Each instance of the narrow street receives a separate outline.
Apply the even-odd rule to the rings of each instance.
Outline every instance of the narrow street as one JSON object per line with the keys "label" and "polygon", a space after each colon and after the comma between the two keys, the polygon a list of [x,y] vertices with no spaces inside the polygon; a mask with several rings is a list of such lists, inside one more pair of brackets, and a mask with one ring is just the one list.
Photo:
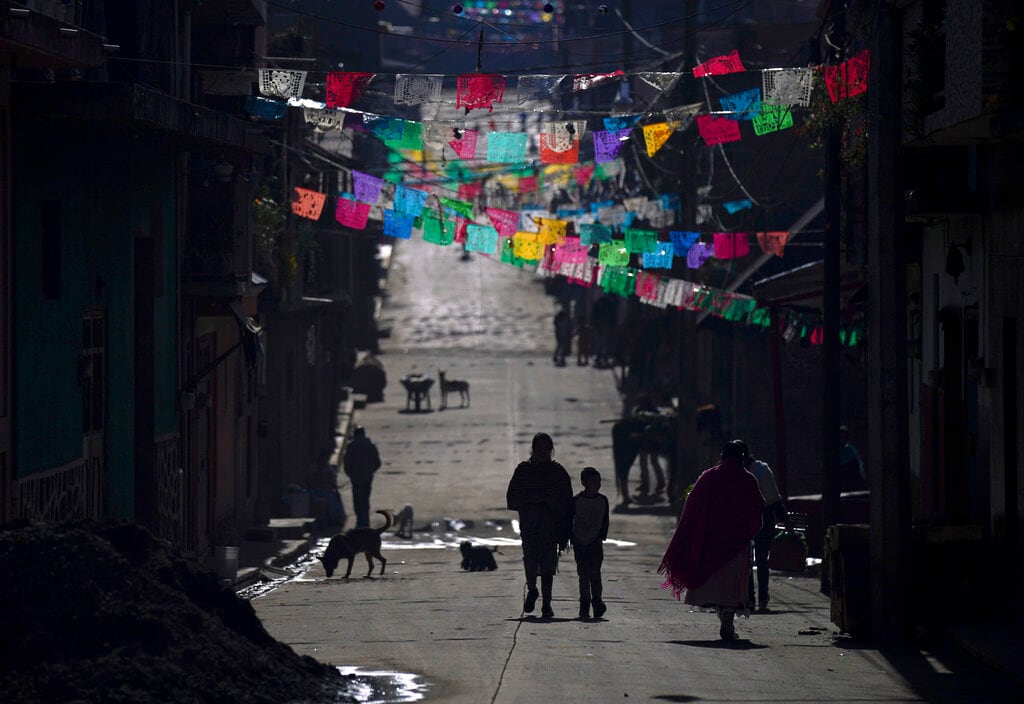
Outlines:
{"label": "narrow street", "polygon": [[[603,492],[616,504],[609,423],[621,411],[612,371],[572,365],[557,369],[551,362],[553,301],[533,274],[474,255],[471,261],[460,261],[458,249],[404,240],[395,252],[380,326],[391,329],[381,359],[389,376],[384,401],[358,411],[356,420],[379,447],[384,464],[374,484],[372,509],[414,507],[414,538],[407,541],[386,533],[382,552],[388,561],[384,575],[365,578],[365,559],[357,557],[351,579],[326,578],[320,564],[251,602],[270,633],[299,652],[339,666],[413,674],[426,688],[425,701],[480,703],[557,701],[854,702],[1009,702],[1018,699],[1013,686],[955,651],[936,644],[888,649],[867,648],[837,634],[815,576],[773,575],[771,612],[738,620],[739,642],[720,642],[715,614],[692,612],[659,587],[658,563],[676,520],[663,504],[612,514],[603,573],[608,611],[603,620],[577,621],[576,578],[571,554],[563,556],[555,583],[554,620],[522,615],[523,579],[518,542],[505,503],[505,489],[515,463],[528,455],[531,436],[541,430],[554,436],[556,457],[567,467],[579,492],[579,469],[589,464],[603,472]],[[436,378],[439,369],[471,385],[471,407],[460,408],[457,394],[441,412],[437,386],[431,392],[431,412],[409,413],[400,379],[413,372]],[[499,547],[496,572],[463,572],[457,546],[463,540]]]}

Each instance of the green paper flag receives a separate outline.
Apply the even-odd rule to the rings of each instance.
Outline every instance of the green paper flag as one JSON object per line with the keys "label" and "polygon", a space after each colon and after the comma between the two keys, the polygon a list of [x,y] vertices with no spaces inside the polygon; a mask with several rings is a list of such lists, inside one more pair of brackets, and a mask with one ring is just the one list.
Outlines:
{"label": "green paper flag", "polygon": [[621,240],[613,240],[612,242],[599,244],[599,263],[608,267],[624,266],[628,264],[629,260],[629,253]]}
{"label": "green paper flag", "polygon": [[435,215],[431,213],[426,213],[423,218],[423,239],[428,242],[443,246],[451,245],[454,239],[455,225],[452,220],[445,220],[443,226],[440,219]]}

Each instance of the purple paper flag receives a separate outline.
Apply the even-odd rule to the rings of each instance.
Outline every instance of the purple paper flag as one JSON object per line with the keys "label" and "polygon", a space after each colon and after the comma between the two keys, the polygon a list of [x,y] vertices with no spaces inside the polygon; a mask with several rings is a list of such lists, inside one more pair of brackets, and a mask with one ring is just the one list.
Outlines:
{"label": "purple paper flag", "polygon": [[631,132],[631,128],[626,128],[617,130],[598,130],[593,132],[594,147],[595,153],[595,162],[600,163],[606,163],[612,161],[618,157],[625,140]]}
{"label": "purple paper flag", "polygon": [[352,170],[353,182],[353,189],[356,199],[366,203],[375,204],[379,198],[382,186],[382,179],[370,175],[356,170]]}
{"label": "purple paper flag", "polygon": [[700,268],[705,261],[714,256],[714,244],[705,242],[695,242],[689,249],[687,253],[687,266],[693,269]]}

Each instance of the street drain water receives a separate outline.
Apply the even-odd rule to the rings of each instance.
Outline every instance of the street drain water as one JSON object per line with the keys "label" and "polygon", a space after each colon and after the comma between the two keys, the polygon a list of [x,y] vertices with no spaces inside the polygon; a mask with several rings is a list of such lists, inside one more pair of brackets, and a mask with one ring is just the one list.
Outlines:
{"label": "street drain water", "polygon": [[406,673],[387,671],[365,671],[355,667],[339,666],[338,670],[347,680],[346,687],[338,693],[339,701],[356,702],[363,704],[390,704],[423,700],[428,686],[421,681],[417,675]]}

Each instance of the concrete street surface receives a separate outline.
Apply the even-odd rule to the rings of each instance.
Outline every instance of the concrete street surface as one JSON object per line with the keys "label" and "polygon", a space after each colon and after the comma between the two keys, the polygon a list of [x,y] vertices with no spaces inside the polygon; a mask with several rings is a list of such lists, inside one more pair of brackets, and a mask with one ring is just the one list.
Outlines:
{"label": "concrete street surface", "polygon": [[[372,509],[414,507],[414,537],[408,540],[385,534],[383,553],[388,561],[384,574],[366,578],[366,559],[357,556],[351,579],[343,579],[345,562],[330,580],[314,560],[301,575],[251,602],[271,634],[301,653],[341,666],[415,674],[426,687],[425,701],[478,703],[663,701],[668,702],[1020,702],[1016,687],[953,647],[937,641],[890,648],[859,644],[837,633],[829,618],[829,604],[813,576],[772,574],[770,613],[737,619],[738,642],[722,643],[714,613],[693,612],[660,588],[659,561],[676,522],[665,503],[633,508],[626,514],[613,513],[603,572],[607,613],[602,620],[579,621],[573,556],[563,555],[556,579],[553,620],[522,614],[524,582],[513,513],[505,510],[505,490],[515,462],[528,457],[531,436],[541,430],[554,436],[556,458],[567,467],[579,492],[579,470],[588,463],[603,472],[603,492],[616,504],[611,451],[611,424],[621,407],[612,371],[552,364],[554,302],[534,275],[475,254],[461,262],[459,249],[403,240],[396,249],[380,325],[392,328],[381,358],[389,375],[384,402],[357,411],[356,421],[379,446],[384,464],[374,483]],[[457,393],[442,412],[437,384],[431,391],[432,412],[408,413],[400,378],[413,372],[437,378],[438,368],[471,385],[471,407],[460,409]],[[496,572],[463,572],[457,545],[464,540],[499,547]],[[351,523],[351,493],[343,492]]]}

